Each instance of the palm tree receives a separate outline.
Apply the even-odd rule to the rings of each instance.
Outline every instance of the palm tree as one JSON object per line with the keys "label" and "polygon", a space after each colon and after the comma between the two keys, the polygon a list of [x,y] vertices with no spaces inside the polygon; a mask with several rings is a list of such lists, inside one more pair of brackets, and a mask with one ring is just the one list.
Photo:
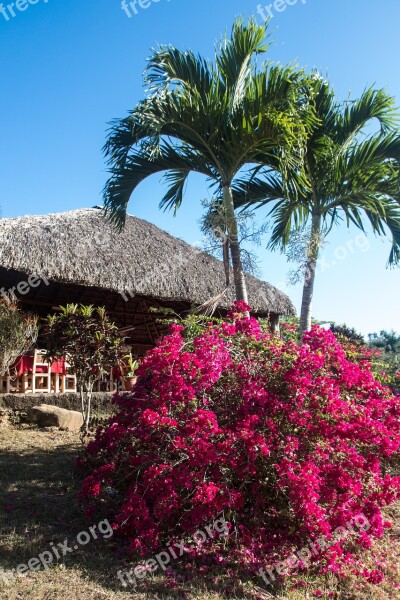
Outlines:
{"label": "palm tree", "polygon": [[[352,224],[365,232],[364,220],[369,223],[374,233],[382,236],[391,235],[392,244],[388,265],[397,265],[400,259],[400,189],[399,184],[400,166],[400,136],[396,131],[397,117],[394,98],[381,90],[367,89],[358,100],[340,105],[328,83],[315,73],[310,89],[310,96],[313,100],[317,119],[308,138],[302,169],[307,178],[307,185],[300,177],[299,171],[294,170],[283,175],[277,170],[258,174],[236,190],[235,201],[236,208],[254,204],[258,207],[271,204],[272,208],[269,214],[275,223],[269,246],[273,249],[277,247],[284,251],[290,242],[291,234],[305,226],[309,226],[300,322],[300,337],[311,327],[311,311],[318,257],[322,241],[335,225],[344,221],[348,227]],[[372,126],[375,119],[379,124],[379,132],[373,131]]]}
{"label": "palm tree", "polygon": [[[227,282],[229,286],[229,251],[233,268],[236,298],[247,302],[247,294],[238,239],[238,227],[234,209],[232,186],[240,184],[244,173],[250,166],[267,164],[280,148],[281,164],[293,165],[303,139],[309,118],[298,114],[299,89],[302,85],[302,74],[293,67],[282,67],[269,64],[263,70],[258,70],[256,58],[267,51],[265,26],[258,26],[252,19],[247,25],[238,19],[234,24],[231,36],[217,47],[215,61],[210,62],[190,51],[183,52],[170,46],[154,51],[148,62],[145,81],[149,88],[149,96],[137,105],[127,118],[114,122],[105,147],[105,153],[112,172],[104,191],[104,202],[106,213],[119,228],[123,227],[128,203],[133,192],[142,181],[153,174],[164,172],[168,189],[160,203],[160,208],[177,210],[182,203],[185,186],[190,173],[196,172],[206,176],[217,197],[221,198],[225,208],[228,253]],[[299,112],[307,113],[306,103]]]}

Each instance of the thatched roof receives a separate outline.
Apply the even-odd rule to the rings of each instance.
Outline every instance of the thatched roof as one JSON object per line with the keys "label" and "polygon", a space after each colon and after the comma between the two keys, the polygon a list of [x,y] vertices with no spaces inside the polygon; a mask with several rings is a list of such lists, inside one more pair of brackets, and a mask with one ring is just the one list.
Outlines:
{"label": "thatched roof", "polygon": [[[225,281],[224,270],[221,262],[181,240],[170,235],[149,222],[130,216],[122,233],[118,234],[102,215],[102,211],[94,208],[47,215],[0,219],[0,268],[43,277],[58,283],[75,284],[122,293],[174,301],[185,301],[200,305],[223,290]],[[295,309],[287,296],[269,284],[247,275],[250,304],[257,313],[293,314]],[[229,308],[234,298],[234,291],[232,287],[221,303],[221,308]]]}

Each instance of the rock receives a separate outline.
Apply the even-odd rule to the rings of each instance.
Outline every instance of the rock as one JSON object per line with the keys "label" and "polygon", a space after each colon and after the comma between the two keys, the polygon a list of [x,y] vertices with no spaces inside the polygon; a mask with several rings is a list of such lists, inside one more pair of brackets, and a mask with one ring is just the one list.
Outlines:
{"label": "rock", "polygon": [[71,431],[79,431],[83,424],[83,418],[81,412],[73,411],[50,405],[42,404],[42,405],[29,408],[27,412],[28,421],[36,424],[40,427],[57,427],[62,430]]}

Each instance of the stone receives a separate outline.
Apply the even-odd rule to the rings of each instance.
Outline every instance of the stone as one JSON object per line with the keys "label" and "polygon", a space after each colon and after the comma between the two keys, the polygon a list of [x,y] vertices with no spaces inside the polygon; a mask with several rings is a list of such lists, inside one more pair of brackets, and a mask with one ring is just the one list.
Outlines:
{"label": "stone", "polygon": [[81,412],[64,409],[57,406],[42,404],[42,405],[29,408],[27,412],[28,421],[32,423],[36,424],[40,427],[57,427],[62,430],[77,432],[82,428],[83,422],[83,417]]}

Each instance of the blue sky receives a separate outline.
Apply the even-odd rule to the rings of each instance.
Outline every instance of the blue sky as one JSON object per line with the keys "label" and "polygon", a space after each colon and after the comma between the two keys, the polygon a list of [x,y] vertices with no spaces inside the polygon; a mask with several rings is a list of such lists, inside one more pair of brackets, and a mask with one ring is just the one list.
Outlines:
{"label": "blue sky", "polygon": [[[191,48],[210,56],[216,39],[230,26],[236,16],[256,14],[261,24],[257,0],[141,0],[144,9],[136,3],[136,14],[129,8],[130,17],[122,10],[120,0],[36,0],[35,4],[18,0],[20,9],[0,5],[0,51],[2,92],[0,98],[0,204],[3,217],[54,212],[92,206],[101,202],[101,191],[107,177],[101,150],[108,122],[125,114],[143,95],[142,74],[150,48],[160,43],[170,43],[181,48]],[[400,41],[400,5],[398,0],[300,0],[285,4],[280,0],[280,12],[273,7],[271,59],[283,62],[293,61],[309,68],[316,67],[329,76],[339,96],[357,95],[370,83],[385,88],[400,100],[400,80],[398,76]],[[314,306],[314,317],[348,323],[365,333],[383,328],[400,330],[400,283],[399,270],[385,270],[390,244],[370,235],[367,242],[354,230],[341,229],[334,232],[325,248],[316,287]],[[200,239],[198,220],[201,214],[200,200],[208,196],[205,182],[195,175],[189,184],[184,205],[176,217],[157,210],[163,189],[158,178],[145,182],[132,197],[128,212],[154,223],[193,244]],[[259,248],[261,277],[283,288],[290,267],[283,256]],[[290,287],[285,289],[299,308],[301,287]],[[271,3],[264,0],[259,5],[264,8]]]}

